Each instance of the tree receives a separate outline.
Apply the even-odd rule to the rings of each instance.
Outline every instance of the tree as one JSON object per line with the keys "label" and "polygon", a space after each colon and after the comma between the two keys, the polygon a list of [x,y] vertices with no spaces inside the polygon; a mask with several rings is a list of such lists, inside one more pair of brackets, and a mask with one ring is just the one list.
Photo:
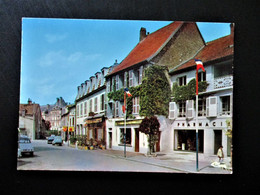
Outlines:
{"label": "tree", "polygon": [[141,90],[140,91],[140,115],[142,116],[146,116],[150,117],[156,115],[162,115],[166,116],[168,115],[169,103],[171,95],[170,83],[169,82],[166,75],[168,71],[167,67],[160,66],[156,65],[155,65],[148,67],[145,71],[145,76],[143,77]]}
{"label": "tree", "polygon": [[159,132],[160,124],[157,118],[158,117],[152,116],[150,118],[146,117],[143,119],[139,127],[139,131],[140,131],[148,136],[149,148],[149,152],[151,156],[151,154],[153,149],[156,141],[158,141],[158,136]]}

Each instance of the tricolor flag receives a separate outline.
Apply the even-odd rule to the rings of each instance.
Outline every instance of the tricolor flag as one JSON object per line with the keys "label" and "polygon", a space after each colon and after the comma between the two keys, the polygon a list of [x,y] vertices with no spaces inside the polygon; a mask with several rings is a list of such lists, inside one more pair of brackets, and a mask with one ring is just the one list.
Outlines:
{"label": "tricolor flag", "polygon": [[205,72],[205,71],[202,61],[198,59],[195,59],[195,63],[197,64],[197,70],[201,69],[200,68]]}
{"label": "tricolor flag", "polygon": [[129,92],[128,88],[126,88],[124,89],[125,93],[129,96],[127,97],[130,97],[133,95]]}

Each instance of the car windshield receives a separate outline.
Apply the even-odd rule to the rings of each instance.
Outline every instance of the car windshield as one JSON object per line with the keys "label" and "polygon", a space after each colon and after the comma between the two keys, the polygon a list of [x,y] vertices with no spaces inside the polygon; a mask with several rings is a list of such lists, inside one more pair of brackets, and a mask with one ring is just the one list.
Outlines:
{"label": "car windshield", "polygon": [[31,143],[30,139],[26,138],[20,138],[19,141],[19,143]]}

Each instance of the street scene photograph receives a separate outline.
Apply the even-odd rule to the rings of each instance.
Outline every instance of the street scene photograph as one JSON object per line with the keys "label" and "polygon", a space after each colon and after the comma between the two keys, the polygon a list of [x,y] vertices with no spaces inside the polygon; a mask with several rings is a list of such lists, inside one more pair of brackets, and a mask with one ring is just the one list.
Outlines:
{"label": "street scene photograph", "polygon": [[234,33],[235,23],[170,21],[128,20],[26,18],[22,18],[20,96],[17,150],[17,170],[76,171],[134,172],[210,174],[233,174],[232,162],[233,86],[234,50]]}

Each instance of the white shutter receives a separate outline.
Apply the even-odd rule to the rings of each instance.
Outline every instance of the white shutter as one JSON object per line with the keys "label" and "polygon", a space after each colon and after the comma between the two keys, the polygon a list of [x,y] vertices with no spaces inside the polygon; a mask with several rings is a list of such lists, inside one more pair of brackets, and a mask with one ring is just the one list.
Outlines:
{"label": "white shutter", "polygon": [[176,103],[174,102],[170,102],[169,105],[169,119],[175,119],[177,116],[177,112]]}
{"label": "white shutter", "polygon": [[216,117],[217,115],[217,97],[215,96],[211,96],[213,97],[208,97],[206,100],[206,111],[207,117]]}
{"label": "white shutter", "polygon": [[189,118],[193,118],[195,114],[194,107],[194,100],[187,100],[186,103],[186,117]]}

